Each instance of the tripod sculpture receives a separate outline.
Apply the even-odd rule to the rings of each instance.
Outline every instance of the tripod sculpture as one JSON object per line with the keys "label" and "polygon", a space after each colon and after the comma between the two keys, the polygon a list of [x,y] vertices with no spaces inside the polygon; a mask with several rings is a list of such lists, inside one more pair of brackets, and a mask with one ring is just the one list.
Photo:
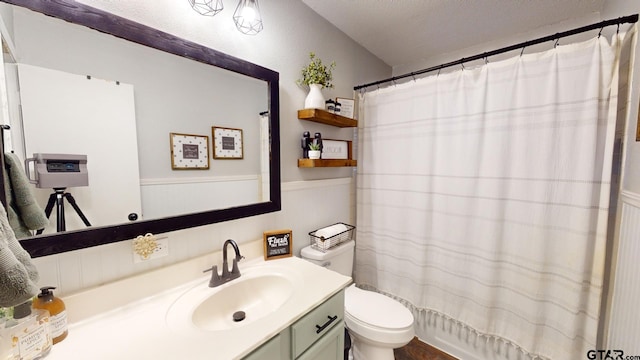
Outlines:
{"label": "tripod sculpture", "polygon": [[[54,188],[54,192],[50,195],[45,209],[45,213],[48,219],[50,216],[54,205],[56,206],[57,224],[57,232],[66,231],[64,204],[65,197],[86,226],[92,226],[77,204],[75,200],[71,194],[65,191],[67,189],[63,187],[64,188]],[[45,229],[39,229],[36,234],[41,234]]]}

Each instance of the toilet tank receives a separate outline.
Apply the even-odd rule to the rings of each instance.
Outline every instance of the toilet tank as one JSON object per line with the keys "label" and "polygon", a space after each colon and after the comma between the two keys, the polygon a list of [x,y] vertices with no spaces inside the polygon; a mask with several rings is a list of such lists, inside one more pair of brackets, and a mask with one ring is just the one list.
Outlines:
{"label": "toilet tank", "polygon": [[355,240],[350,240],[346,242],[328,250],[325,252],[320,251],[309,246],[306,247],[301,250],[301,257],[316,264],[350,277],[352,276]]}

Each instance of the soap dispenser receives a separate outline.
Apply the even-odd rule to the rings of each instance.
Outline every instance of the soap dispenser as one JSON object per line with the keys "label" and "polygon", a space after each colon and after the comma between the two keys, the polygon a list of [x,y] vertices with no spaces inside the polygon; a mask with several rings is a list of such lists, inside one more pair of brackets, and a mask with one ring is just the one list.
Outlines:
{"label": "soap dispenser", "polygon": [[50,351],[52,346],[52,342],[49,325],[49,314],[47,310],[37,309],[32,309],[32,302],[30,300],[22,304],[15,306],[13,310],[13,317],[5,322],[3,328],[0,328],[0,359],[5,360],[28,360],[39,359],[47,355]]}
{"label": "soap dispenser", "polygon": [[68,335],[67,318],[66,308],[64,302],[59,298],[54,296],[52,290],[57,289],[54,287],[48,286],[40,288],[41,292],[33,302],[33,308],[47,310],[50,315],[50,321],[51,335],[53,339],[53,345],[65,339]]}

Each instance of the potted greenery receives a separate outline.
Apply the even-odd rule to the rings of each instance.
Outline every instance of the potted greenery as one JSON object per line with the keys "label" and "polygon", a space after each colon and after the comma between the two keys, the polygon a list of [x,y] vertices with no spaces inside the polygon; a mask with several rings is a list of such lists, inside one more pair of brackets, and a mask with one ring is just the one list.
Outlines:
{"label": "potted greenery", "polygon": [[320,145],[316,143],[310,143],[309,145],[309,149],[308,153],[309,159],[320,159],[321,155]]}
{"label": "potted greenery", "polygon": [[314,52],[310,52],[309,57],[311,61],[301,70],[301,78],[296,82],[300,85],[305,85],[309,86],[309,92],[305,100],[305,108],[319,108],[323,109],[325,105],[325,100],[322,94],[322,88],[333,88],[332,78],[332,70],[334,70],[336,65],[334,61],[328,65],[324,64],[320,58],[317,58]]}

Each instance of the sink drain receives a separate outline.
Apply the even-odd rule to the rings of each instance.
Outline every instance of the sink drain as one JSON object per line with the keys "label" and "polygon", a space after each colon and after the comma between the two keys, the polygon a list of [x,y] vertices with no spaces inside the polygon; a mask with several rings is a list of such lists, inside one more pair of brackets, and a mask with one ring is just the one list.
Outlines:
{"label": "sink drain", "polygon": [[233,314],[233,321],[235,322],[239,322],[245,319],[246,315],[244,311],[238,311]]}

